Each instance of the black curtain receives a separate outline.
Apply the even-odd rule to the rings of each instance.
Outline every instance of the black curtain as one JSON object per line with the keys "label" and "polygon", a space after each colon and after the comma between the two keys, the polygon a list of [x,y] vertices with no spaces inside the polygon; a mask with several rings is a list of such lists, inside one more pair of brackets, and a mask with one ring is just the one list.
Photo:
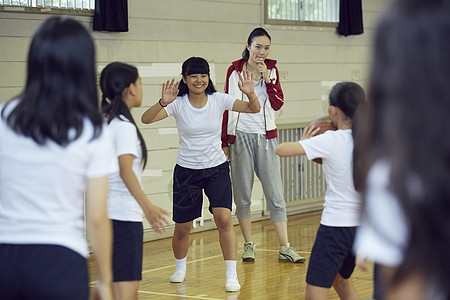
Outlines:
{"label": "black curtain", "polygon": [[95,8],[93,20],[93,29],[97,31],[128,32],[128,9],[127,0],[95,0]]}
{"label": "black curtain", "polygon": [[362,0],[340,0],[340,15],[339,24],[337,29],[339,34],[346,36],[351,35],[357,35],[363,33],[363,28],[362,5]]}

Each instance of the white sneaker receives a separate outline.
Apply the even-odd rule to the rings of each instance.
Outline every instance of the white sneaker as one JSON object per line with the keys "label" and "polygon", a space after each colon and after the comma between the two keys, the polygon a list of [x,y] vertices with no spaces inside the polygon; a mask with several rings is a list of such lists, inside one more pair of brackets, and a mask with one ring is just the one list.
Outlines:
{"label": "white sneaker", "polygon": [[180,272],[175,272],[170,278],[170,282],[175,283],[180,283],[184,282],[185,276],[186,275]]}
{"label": "white sneaker", "polygon": [[241,287],[237,279],[228,279],[226,282],[225,291],[228,292],[235,292],[239,291]]}

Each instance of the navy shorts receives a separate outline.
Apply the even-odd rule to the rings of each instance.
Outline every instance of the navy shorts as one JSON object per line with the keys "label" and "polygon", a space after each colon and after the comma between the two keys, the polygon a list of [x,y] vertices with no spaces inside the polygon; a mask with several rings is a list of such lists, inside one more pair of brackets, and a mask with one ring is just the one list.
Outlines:
{"label": "navy shorts", "polygon": [[142,278],[143,243],[143,227],[142,222],[137,222],[112,220],[113,228],[113,282],[126,281],[140,281]]}
{"label": "navy shorts", "polygon": [[331,288],[337,274],[339,273],[344,279],[348,279],[351,275],[355,267],[355,257],[352,252],[352,248],[356,231],[356,227],[334,227],[326,226],[321,224],[318,229],[315,242],[312,250],[307,272],[306,281],[308,284],[320,287]]}
{"label": "navy shorts", "polygon": [[231,182],[229,172],[229,163],[225,162],[215,167],[203,169],[190,169],[175,165],[173,179],[173,221],[177,223],[183,223],[191,221],[201,216],[203,205],[203,189],[210,202],[209,210],[212,214],[212,208],[219,207],[228,208],[231,212],[232,206],[232,201]]}
{"label": "navy shorts", "polygon": [[5,299],[48,299],[89,300],[89,277],[86,259],[78,253],[68,248],[57,245],[34,245],[0,244],[0,298]]}

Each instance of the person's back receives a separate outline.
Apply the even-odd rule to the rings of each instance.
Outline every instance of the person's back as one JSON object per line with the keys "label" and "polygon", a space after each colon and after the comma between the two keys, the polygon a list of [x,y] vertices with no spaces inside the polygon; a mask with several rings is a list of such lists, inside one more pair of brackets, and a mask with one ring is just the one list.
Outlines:
{"label": "person's back", "polygon": [[332,89],[329,96],[329,117],[333,125],[339,130],[326,132],[318,135],[320,128],[314,125],[308,126],[304,129],[301,140],[297,142],[281,143],[276,150],[276,155],[283,156],[306,155],[309,160],[321,158],[327,186],[323,213],[311,254],[306,279],[307,285],[305,299],[327,299],[329,288],[334,287],[341,299],[359,299],[357,292],[349,279],[353,272],[355,265],[355,258],[352,253],[352,247],[356,229],[359,224],[360,199],[353,182],[353,128],[359,127],[358,116],[360,112],[360,108],[365,101],[365,94],[363,90],[358,84],[351,82],[343,82],[335,85]]}
{"label": "person's back", "polygon": [[89,254],[84,229],[84,211],[88,211],[86,221],[99,272],[99,283],[96,291],[102,299],[110,299],[111,290],[111,247],[110,243],[111,231],[106,209],[108,175],[117,168],[114,158],[112,138],[104,124],[99,112],[95,76],[95,48],[88,31],[77,21],[64,16],[48,18],[34,34],[28,57],[27,80],[24,91],[17,97],[0,106],[0,291],[5,299],[70,299],[77,300],[89,298],[89,282],[86,258]]}
{"label": "person's back", "polygon": [[333,226],[355,226],[359,224],[360,202],[359,195],[355,190],[353,184],[352,161],[353,146],[352,129],[341,129],[334,131],[328,131],[321,135],[315,137],[314,141],[310,144],[309,140],[304,140],[300,142],[305,150],[308,159],[322,158],[322,167],[327,187],[324,199],[324,209],[322,213],[321,224]]}
{"label": "person's back", "polygon": [[[1,167],[0,176],[0,243],[34,243],[61,244],[87,256],[88,251],[83,230],[84,226],[84,207],[83,198],[86,178],[94,176],[102,169],[95,169],[96,165],[100,166],[101,162],[92,163],[92,157],[107,140],[107,134],[91,142],[93,131],[92,124],[86,121],[82,136],[67,146],[63,147],[53,142],[49,142],[44,145],[39,145],[31,139],[18,135],[6,124],[2,118],[0,122],[0,163]],[[13,107],[14,103],[10,104],[5,111],[5,118]],[[107,161],[108,156],[97,157]]]}

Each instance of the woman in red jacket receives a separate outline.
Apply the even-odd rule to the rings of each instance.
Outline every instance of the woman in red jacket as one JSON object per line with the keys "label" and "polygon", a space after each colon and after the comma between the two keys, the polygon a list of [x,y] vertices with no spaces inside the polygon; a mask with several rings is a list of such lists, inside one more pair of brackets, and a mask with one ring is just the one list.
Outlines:
{"label": "woman in red jacket", "polygon": [[242,114],[230,111],[224,113],[222,132],[222,148],[230,161],[234,200],[236,205],[236,212],[245,241],[243,259],[245,261],[255,261],[255,246],[251,238],[251,223],[250,214],[251,196],[255,173],[261,181],[265,196],[280,244],[278,260],[298,263],[306,261],[288,243],[286,207],[282,191],[282,184],[278,158],[275,154],[277,132],[274,112],[280,109],[284,103],[276,61],[267,58],[270,52],[271,38],[264,28],[255,28],[250,34],[242,58],[232,63],[228,70],[225,87],[225,92],[237,98],[247,101],[246,96],[236,87],[239,80],[238,74],[246,70],[253,74],[255,90],[261,105],[261,111],[256,114]]}

